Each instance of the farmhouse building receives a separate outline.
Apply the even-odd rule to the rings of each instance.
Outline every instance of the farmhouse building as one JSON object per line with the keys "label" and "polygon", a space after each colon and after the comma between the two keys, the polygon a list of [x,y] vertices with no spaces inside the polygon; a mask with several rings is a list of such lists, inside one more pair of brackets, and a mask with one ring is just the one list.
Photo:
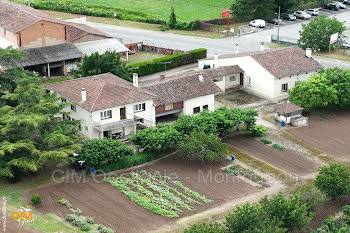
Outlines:
{"label": "farmhouse building", "polygon": [[[73,68],[76,61],[80,61],[84,54],[90,55],[93,52],[104,52],[107,50],[115,51],[119,53],[128,51],[129,50],[116,39],[107,34],[86,25],[62,21],[51,17],[40,11],[22,4],[1,0],[0,3],[0,47],[5,48],[11,46],[22,49],[27,53],[23,60],[17,62],[17,65],[24,67],[26,69],[39,72],[41,76],[61,75],[65,75]],[[4,68],[9,68],[9,64],[1,64]]]}
{"label": "farmhouse building", "polygon": [[313,59],[309,50],[308,49],[306,54],[300,47],[288,47],[286,48],[264,51],[216,56],[211,59],[204,59],[199,61],[198,66],[199,69],[210,66],[211,68],[216,69],[227,66],[231,66],[238,65],[244,72],[241,76],[243,80],[239,80],[242,87],[262,97],[273,100],[280,100],[288,98],[288,90],[294,87],[297,82],[301,81],[305,81],[312,75],[319,71],[323,66]]}
{"label": "farmhouse building", "polygon": [[165,77],[163,74],[159,79],[151,81],[140,82],[141,88],[147,90],[155,95],[154,101],[155,111],[155,115],[157,118],[180,113],[187,115],[193,115],[205,110],[214,111],[214,95],[222,91],[219,88],[209,76],[204,73],[198,72],[200,73],[187,73]]}
{"label": "farmhouse building", "polygon": [[73,104],[63,110],[71,113],[68,115],[61,116],[70,120],[80,120],[81,124],[80,128],[81,134],[90,138],[122,138],[136,132],[137,125],[142,125],[148,127],[152,127],[156,125],[156,118],[162,116],[180,113],[191,115],[196,114],[206,109],[210,110],[214,110],[214,94],[221,92],[217,85],[208,77],[195,74],[190,76],[176,77],[169,77],[165,79],[139,83],[137,74],[133,75],[133,84],[110,73],[103,74],[44,85],[50,90],[56,93],[61,98],[63,102],[72,102]]}

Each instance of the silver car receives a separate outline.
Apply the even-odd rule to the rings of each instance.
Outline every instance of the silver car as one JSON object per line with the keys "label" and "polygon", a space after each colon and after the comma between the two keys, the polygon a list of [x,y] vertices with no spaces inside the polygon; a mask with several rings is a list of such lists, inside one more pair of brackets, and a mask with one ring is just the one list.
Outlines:
{"label": "silver car", "polygon": [[298,17],[296,18],[305,19],[310,19],[311,17],[311,15],[303,11],[295,11],[294,14],[294,16]]}
{"label": "silver car", "polygon": [[345,4],[342,3],[337,1],[333,1],[334,4],[339,5],[337,6],[341,9],[346,9],[347,8]]}
{"label": "silver car", "polygon": [[306,13],[311,15],[312,16],[319,16],[320,13],[318,9],[309,9],[305,10]]}

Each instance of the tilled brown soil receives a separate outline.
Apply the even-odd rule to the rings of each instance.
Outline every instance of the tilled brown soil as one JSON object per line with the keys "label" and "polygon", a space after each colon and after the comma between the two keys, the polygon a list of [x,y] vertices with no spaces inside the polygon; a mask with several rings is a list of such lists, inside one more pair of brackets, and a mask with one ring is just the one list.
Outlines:
{"label": "tilled brown soil", "polygon": [[[74,208],[80,208],[85,216],[90,216],[95,218],[97,223],[102,224],[114,229],[118,232],[145,232],[157,229],[163,225],[173,223],[178,219],[172,219],[157,215],[141,207],[137,204],[129,200],[129,198],[118,190],[107,183],[103,182],[95,182],[91,177],[87,177],[85,183],[74,183],[70,182],[40,187],[28,193],[27,197],[34,193],[39,193],[43,198],[43,205],[37,208],[40,211],[46,213],[53,213],[62,217],[69,212],[66,208],[60,205],[57,201],[63,198],[69,200],[72,204]],[[146,170],[150,172],[158,171],[163,175],[169,176],[174,180],[178,180],[182,181],[184,185],[214,201],[210,204],[199,206],[195,206],[195,211],[184,211],[180,217],[188,216],[220,205],[237,198],[259,191],[260,190],[232,176],[227,176],[220,168],[232,162],[225,160],[220,163],[204,166],[198,163],[180,160],[175,157],[170,157],[159,161],[152,165],[150,165],[137,170]],[[101,180],[104,179],[100,177],[97,179]]]}
{"label": "tilled brown soil", "polygon": [[288,132],[303,142],[310,145],[331,155],[340,160],[350,160],[350,109],[339,111],[332,113],[326,114],[322,114],[322,116],[313,116],[309,117],[309,127],[293,128],[289,129]]}
{"label": "tilled brown soil", "polygon": [[300,175],[304,175],[313,173],[317,171],[318,164],[305,156],[294,151],[287,149],[280,150],[264,144],[249,136],[237,136],[230,139],[224,139],[225,143],[227,143],[240,151],[248,154],[262,160],[271,165],[292,174]]}
{"label": "tilled brown soil", "polygon": [[311,229],[316,229],[320,227],[324,221],[328,216],[333,215],[333,216],[341,211],[342,207],[350,204],[350,196],[343,196],[345,197],[340,197],[335,200],[330,200],[321,205],[315,212],[315,216],[310,222],[307,228],[303,231],[302,230],[298,231],[293,231],[293,233],[309,233]]}

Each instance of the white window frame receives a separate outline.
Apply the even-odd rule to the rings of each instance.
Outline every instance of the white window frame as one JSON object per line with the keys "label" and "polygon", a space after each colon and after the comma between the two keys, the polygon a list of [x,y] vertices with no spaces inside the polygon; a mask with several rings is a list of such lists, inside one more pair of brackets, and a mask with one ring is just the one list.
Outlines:
{"label": "white window frame", "polygon": [[146,109],[145,103],[142,103],[134,105],[134,112],[139,112],[147,110]]}
{"label": "white window frame", "polygon": [[101,111],[100,114],[101,120],[108,119],[112,118],[112,110],[107,110],[105,111]]}
{"label": "white window frame", "polygon": [[232,75],[234,76],[230,76],[229,79],[230,82],[235,82],[236,80],[236,76]]}
{"label": "white window frame", "polygon": [[76,112],[76,105],[74,103],[72,106],[71,104],[71,109],[72,111]]}
{"label": "white window frame", "polygon": [[249,75],[248,78],[248,86],[252,86],[252,81],[253,81],[251,77]]}
{"label": "white window frame", "polygon": [[281,88],[281,92],[284,93],[288,91],[288,83],[283,83],[285,84],[282,84]]}
{"label": "white window frame", "polygon": [[165,111],[172,110],[174,108],[173,103],[169,104],[166,104],[165,107]]}
{"label": "white window frame", "polygon": [[[197,114],[201,112],[201,109],[199,105],[198,107],[194,107],[193,110],[193,114]],[[199,109],[199,111],[195,113],[195,109]]]}

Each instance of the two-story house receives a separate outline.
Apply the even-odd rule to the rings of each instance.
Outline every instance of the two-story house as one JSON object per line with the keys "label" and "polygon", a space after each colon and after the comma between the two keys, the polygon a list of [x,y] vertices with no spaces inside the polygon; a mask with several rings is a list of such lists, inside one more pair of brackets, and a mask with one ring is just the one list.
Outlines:
{"label": "two-story house", "polygon": [[63,102],[71,102],[75,103],[63,110],[71,113],[63,117],[72,120],[81,120],[80,130],[81,134],[90,138],[118,138],[133,134],[136,130],[137,125],[142,124],[146,126],[155,126],[155,110],[153,104],[153,94],[143,89],[133,86],[133,84],[110,73],[59,82],[45,85],[47,88],[61,97]]}

